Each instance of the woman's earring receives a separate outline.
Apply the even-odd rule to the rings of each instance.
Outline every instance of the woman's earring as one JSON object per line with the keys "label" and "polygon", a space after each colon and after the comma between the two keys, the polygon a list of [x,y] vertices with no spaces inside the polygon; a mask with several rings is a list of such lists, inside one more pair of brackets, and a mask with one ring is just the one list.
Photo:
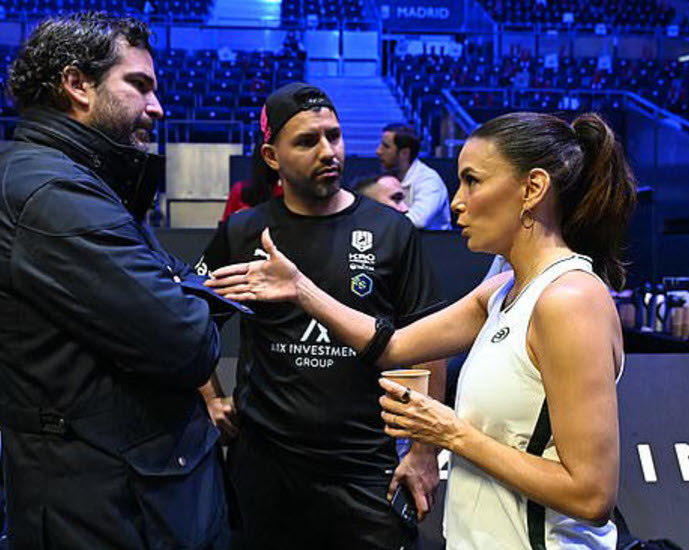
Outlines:
{"label": "woman's earring", "polygon": [[519,217],[520,222],[525,229],[529,229],[533,227],[535,220],[531,211],[529,208],[522,208]]}

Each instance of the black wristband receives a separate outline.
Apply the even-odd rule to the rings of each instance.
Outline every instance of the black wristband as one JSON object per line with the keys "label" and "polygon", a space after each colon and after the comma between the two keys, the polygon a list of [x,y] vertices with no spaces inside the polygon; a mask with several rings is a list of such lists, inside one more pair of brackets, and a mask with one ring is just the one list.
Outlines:
{"label": "black wristband", "polygon": [[364,349],[358,355],[359,359],[363,362],[370,365],[374,365],[382,354],[395,331],[395,326],[389,319],[380,317],[376,319],[375,329],[375,333]]}

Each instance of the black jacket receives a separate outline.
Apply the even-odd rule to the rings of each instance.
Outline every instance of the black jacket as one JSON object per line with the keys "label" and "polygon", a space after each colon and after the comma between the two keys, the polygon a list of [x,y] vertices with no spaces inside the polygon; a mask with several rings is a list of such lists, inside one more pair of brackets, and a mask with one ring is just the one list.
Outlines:
{"label": "black jacket", "polygon": [[100,133],[54,111],[38,110],[26,114],[18,125],[13,142],[0,149],[0,421],[2,425],[11,549],[204,549],[224,525],[226,510],[216,443],[218,437],[196,388],[207,380],[219,357],[219,334],[204,300],[185,293],[179,281],[194,277],[189,267],[164,251],[141,218],[153,196],[162,159],[112,142]]}

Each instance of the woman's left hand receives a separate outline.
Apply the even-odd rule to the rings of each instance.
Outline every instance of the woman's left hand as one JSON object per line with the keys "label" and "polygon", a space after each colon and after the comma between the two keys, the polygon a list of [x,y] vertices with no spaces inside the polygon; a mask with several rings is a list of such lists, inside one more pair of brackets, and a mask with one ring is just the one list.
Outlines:
{"label": "woman's left hand", "polygon": [[379,384],[387,393],[378,400],[383,408],[382,417],[386,424],[385,431],[388,435],[397,438],[411,438],[417,441],[445,448],[450,448],[454,439],[463,435],[467,429],[467,424],[456,416],[455,411],[436,400],[415,391],[410,391],[408,403],[405,397],[407,387],[381,377]]}
{"label": "woman's left hand", "polygon": [[224,266],[211,272],[212,278],[205,281],[204,285],[210,287],[218,294],[226,298],[237,301],[252,300],[273,302],[280,301],[297,301],[297,283],[303,276],[294,264],[283,254],[278,250],[271,238],[269,229],[265,228],[261,235],[261,242],[268,259]]}

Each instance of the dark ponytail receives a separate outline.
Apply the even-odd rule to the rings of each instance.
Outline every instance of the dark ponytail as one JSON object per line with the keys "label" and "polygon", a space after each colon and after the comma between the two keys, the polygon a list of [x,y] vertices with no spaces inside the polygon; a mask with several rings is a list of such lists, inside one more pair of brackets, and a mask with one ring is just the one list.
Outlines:
{"label": "dark ponytail", "polygon": [[504,115],[488,121],[474,132],[471,137],[492,140],[500,152],[514,167],[521,177],[534,168],[541,168],[549,173],[555,195],[563,238],[570,248],[593,259],[594,269],[612,288],[621,289],[625,282],[625,270],[619,255],[625,230],[636,201],[636,187],[633,175],[612,130],[598,115],[591,113],[578,117],[571,126],[564,120],[545,114],[523,112]]}
{"label": "dark ponytail", "polygon": [[571,125],[581,146],[584,157],[579,192],[564,189],[560,196],[560,208],[562,215],[562,236],[570,247],[592,257],[594,261],[594,268],[613,288],[621,289],[625,282],[625,269],[619,255],[627,224],[636,202],[636,187],[634,177],[611,128],[597,114],[590,113],[579,116]]}

